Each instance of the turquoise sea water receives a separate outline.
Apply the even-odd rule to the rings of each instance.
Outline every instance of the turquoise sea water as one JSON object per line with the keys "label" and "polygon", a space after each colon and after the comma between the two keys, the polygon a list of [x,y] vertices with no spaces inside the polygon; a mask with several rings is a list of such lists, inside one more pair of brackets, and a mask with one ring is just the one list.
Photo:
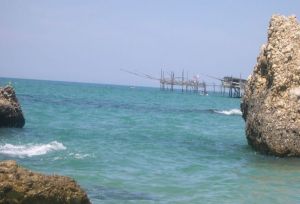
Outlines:
{"label": "turquoise sea water", "polygon": [[244,124],[239,111],[239,100],[214,95],[202,96],[194,94],[188,94],[164,92],[154,88],[148,88],[75,83],[9,79],[1,78],[0,85],[12,81],[26,118],[26,126],[22,129],[0,129],[0,160],[10,159],[17,160],[20,164],[33,170],[50,174],[57,174],[71,176],[86,190],[92,203],[300,203],[300,159],[285,159],[260,155],[248,147],[244,132]]}

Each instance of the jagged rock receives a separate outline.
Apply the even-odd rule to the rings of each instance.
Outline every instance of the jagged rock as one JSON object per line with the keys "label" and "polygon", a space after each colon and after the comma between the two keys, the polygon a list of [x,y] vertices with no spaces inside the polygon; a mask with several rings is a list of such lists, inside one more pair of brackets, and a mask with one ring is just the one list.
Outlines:
{"label": "jagged rock", "polygon": [[257,63],[252,74],[249,78],[241,105],[241,109],[243,113],[243,117],[246,122],[246,134],[248,142],[253,148],[263,153],[270,154],[282,157],[285,156],[300,156],[300,26],[295,16],[286,17],[278,15],[274,15],[271,19],[268,32],[268,43],[262,46],[260,54],[257,59]]}
{"label": "jagged rock", "polygon": [[25,121],[21,108],[20,104],[19,104],[14,90],[12,86],[6,86],[2,88],[0,86],[0,127],[14,127],[21,128],[25,125]]}
{"label": "jagged rock", "polygon": [[90,202],[85,192],[78,186],[74,180],[68,177],[55,175],[51,176],[44,175],[39,173],[34,173],[28,170],[17,165],[15,161],[2,161],[0,164],[0,203],[19,204],[19,203],[24,204],[89,204]]}

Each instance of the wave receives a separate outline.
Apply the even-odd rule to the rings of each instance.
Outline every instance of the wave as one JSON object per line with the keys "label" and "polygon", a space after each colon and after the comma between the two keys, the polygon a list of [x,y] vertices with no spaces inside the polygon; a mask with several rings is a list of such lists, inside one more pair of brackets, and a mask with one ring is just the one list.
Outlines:
{"label": "wave", "polygon": [[36,144],[18,145],[14,145],[10,144],[0,145],[0,154],[3,154],[11,156],[20,157],[29,157],[47,154],[49,152],[63,150],[67,149],[66,148],[63,144],[56,141],[53,141],[47,144]]}
{"label": "wave", "polygon": [[238,109],[232,109],[228,110],[224,110],[218,111],[220,110],[214,110],[215,113],[226,115],[242,115],[242,112]]}
{"label": "wave", "polygon": [[88,157],[92,157],[91,156],[90,154],[86,154],[74,153],[70,153],[69,156],[71,156],[75,158],[76,159],[83,159]]}

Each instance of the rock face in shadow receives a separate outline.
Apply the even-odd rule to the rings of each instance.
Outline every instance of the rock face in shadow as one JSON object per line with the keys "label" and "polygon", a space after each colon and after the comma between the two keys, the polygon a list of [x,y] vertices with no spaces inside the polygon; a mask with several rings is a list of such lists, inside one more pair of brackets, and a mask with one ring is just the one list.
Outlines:
{"label": "rock face in shadow", "polygon": [[300,27],[295,16],[286,17],[284,16],[274,15],[271,19],[268,32],[268,42],[262,46],[260,54],[257,59],[257,63],[252,74],[249,78],[243,99],[241,104],[241,108],[246,124],[246,134],[248,142],[254,149],[266,154],[270,154],[282,157],[285,156],[300,156]]}
{"label": "rock face in shadow", "polygon": [[25,124],[25,120],[22,112],[21,107],[17,100],[15,92],[12,86],[6,86],[2,88],[0,86],[0,127],[13,127],[22,128]]}
{"label": "rock face in shadow", "polygon": [[34,173],[28,170],[17,165],[15,161],[4,161],[0,163],[0,203],[5,203],[14,204],[18,203],[27,204],[72,204],[89,204],[90,202],[85,192],[77,185],[75,181],[68,177],[60,176],[52,175],[54,176],[49,176],[37,173]]}

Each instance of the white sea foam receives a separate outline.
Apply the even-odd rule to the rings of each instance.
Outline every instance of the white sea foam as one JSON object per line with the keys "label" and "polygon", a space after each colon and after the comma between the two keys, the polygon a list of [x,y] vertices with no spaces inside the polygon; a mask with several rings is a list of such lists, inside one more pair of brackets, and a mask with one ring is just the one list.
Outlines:
{"label": "white sea foam", "polygon": [[229,110],[221,110],[223,111],[216,110],[213,112],[226,115],[242,115],[242,112],[238,109],[233,109]]}
{"label": "white sea foam", "polygon": [[67,149],[66,148],[63,144],[56,141],[53,141],[47,144],[34,144],[18,145],[14,145],[10,144],[0,145],[0,154],[3,154],[18,157],[30,157],[34,156],[47,154],[49,152],[63,150]]}
{"label": "white sea foam", "polygon": [[88,157],[92,157],[91,156],[90,154],[86,154],[74,153],[69,153],[69,156],[74,157],[76,159],[83,159]]}

